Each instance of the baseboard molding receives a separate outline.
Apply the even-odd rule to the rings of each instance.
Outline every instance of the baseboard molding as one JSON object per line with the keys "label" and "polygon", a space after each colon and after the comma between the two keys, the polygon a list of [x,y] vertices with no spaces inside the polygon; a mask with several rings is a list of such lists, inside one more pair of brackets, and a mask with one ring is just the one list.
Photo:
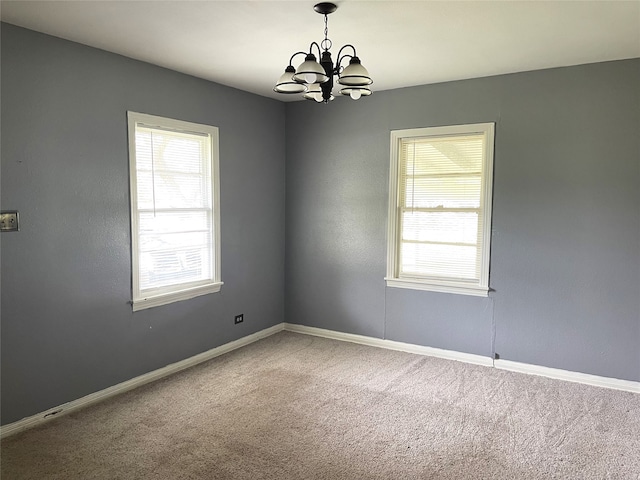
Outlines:
{"label": "baseboard molding", "polygon": [[285,325],[282,323],[263,330],[196,355],[118,384],[50,409],[46,411],[0,427],[0,438],[5,438],[9,436],[49,421],[60,416],[70,413],[115,396],[204,362],[257,341],[270,336],[283,330]]}
{"label": "baseboard molding", "polygon": [[582,373],[547,367],[528,364],[499,359],[494,362],[496,368],[521,373],[540,376],[594,386],[637,393],[640,393],[640,382],[631,381]]}
{"label": "baseboard molding", "polygon": [[640,382],[636,382],[540,366],[505,360],[494,360],[489,357],[405,343],[365,336],[350,334],[295,324],[285,323],[284,330],[293,332],[377,347],[459,361],[485,366],[493,366],[500,369],[521,373],[540,376],[594,386],[631,392],[640,394]]}
{"label": "baseboard molding", "polygon": [[359,335],[339,332],[313,327],[304,326],[295,324],[285,323],[283,330],[304,334],[343,341],[393,350],[440,358],[485,366],[493,366],[493,359],[490,357],[436,348],[394,341]]}
{"label": "baseboard molding", "polygon": [[506,370],[606,388],[626,391],[640,394],[640,382],[617,379],[516,362],[507,360],[494,360],[489,357],[423,346],[359,335],[288,323],[281,323],[202,353],[83,397],[4,426],[0,427],[0,439],[47,422],[53,419],[107,399],[191,367],[250,344],[284,330],[292,332],[370,346],[463,362]]}

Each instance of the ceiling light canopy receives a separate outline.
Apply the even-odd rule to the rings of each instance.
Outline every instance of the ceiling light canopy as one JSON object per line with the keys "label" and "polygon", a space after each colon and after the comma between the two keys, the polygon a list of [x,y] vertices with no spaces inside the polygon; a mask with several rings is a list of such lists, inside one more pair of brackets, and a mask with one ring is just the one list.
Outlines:
{"label": "ceiling light canopy", "polygon": [[[288,65],[274,88],[275,93],[294,94],[302,93],[304,98],[321,103],[327,103],[335,98],[332,93],[334,82],[334,76],[337,76],[337,82],[344,86],[339,92],[356,100],[363,96],[370,96],[372,92],[368,86],[373,83],[368,72],[357,56],[355,46],[348,44],[339,49],[336,65],[333,64],[330,51],[332,43],[328,36],[328,15],[338,9],[335,4],[327,2],[315,4],[314,10],[324,16],[325,27],[324,31],[325,39],[319,44],[313,41],[309,48],[309,52],[297,52],[292,55]],[[306,59],[296,68],[292,66],[293,59],[299,55],[304,55]],[[346,67],[342,66],[343,61],[348,58],[350,62]],[[320,59],[319,63],[314,53],[315,46]]]}

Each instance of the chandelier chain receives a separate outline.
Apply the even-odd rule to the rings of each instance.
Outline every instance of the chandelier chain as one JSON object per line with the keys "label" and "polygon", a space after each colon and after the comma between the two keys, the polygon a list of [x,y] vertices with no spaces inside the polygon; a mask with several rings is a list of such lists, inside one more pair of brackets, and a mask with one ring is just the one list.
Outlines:
{"label": "chandelier chain", "polygon": [[330,39],[328,39],[328,16],[326,13],[324,16],[325,29],[324,30],[324,39],[321,43],[321,48],[325,51],[327,51],[332,47],[332,43]]}
{"label": "chandelier chain", "polygon": [[328,15],[325,14],[324,17],[325,28],[324,30],[325,40],[327,40],[328,32]]}

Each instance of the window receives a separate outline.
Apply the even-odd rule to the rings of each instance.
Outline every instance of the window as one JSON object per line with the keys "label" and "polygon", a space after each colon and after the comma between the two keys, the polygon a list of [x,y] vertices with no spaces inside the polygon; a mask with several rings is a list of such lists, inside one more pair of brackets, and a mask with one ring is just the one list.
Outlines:
{"label": "window", "polygon": [[218,128],[132,112],[128,112],[131,203],[133,311],[144,309],[219,291],[221,287],[220,272],[219,185],[218,162]]}
{"label": "window", "polygon": [[387,274],[387,286],[483,296],[488,296],[494,130],[494,123],[478,124],[391,131],[391,155]]}

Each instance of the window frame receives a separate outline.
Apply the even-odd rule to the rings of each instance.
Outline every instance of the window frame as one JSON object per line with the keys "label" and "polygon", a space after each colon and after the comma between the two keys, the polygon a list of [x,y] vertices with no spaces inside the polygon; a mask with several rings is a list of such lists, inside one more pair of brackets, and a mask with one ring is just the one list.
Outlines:
{"label": "window frame", "polygon": [[[129,111],[127,115],[128,129],[129,155],[130,208],[131,218],[131,245],[132,311],[137,311],[188,299],[207,294],[219,292],[223,284],[221,280],[220,207],[219,146],[219,131],[218,127]],[[212,206],[211,237],[213,244],[211,253],[213,265],[212,272],[213,278],[199,281],[160,287],[145,291],[140,290],[140,282],[139,222],[136,137],[137,125],[147,128],[208,136],[210,142],[211,196]]]}
{"label": "window frame", "polygon": [[[492,212],[495,123],[485,123],[392,130],[390,137],[390,153],[389,200],[387,243],[387,271],[385,279],[387,286],[446,293],[462,294],[488,297],[490,264]],[[401,233],[400,224],[400,149],[401,141],[410,138],[437,138],[484,134],[481,186],[480,208],[483,213],[482,238],[482,250],[480,254],[480,273],[478,281],[451,280],[432,276],[399,276],[400,238]]]}

